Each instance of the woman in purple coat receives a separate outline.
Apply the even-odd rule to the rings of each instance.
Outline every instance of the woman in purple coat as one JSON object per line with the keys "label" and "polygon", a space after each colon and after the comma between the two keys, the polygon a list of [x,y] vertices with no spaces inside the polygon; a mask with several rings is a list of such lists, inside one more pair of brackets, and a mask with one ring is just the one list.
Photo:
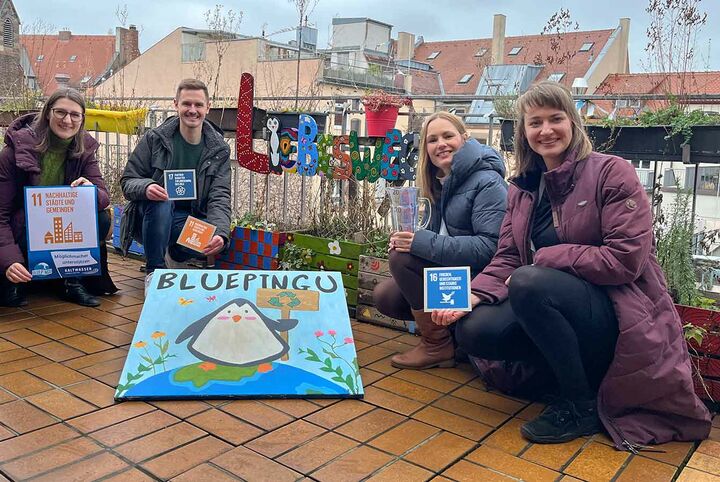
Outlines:
{"label": "woman in purple coat", "polygon": [[109,203],[109,196],[101,175],[95,155],[99,145],[83,128],[85,109],[84,99],[78,91],[68,88],[62,88],[51,94],[40,113],[27,115],[17,118],[9,127],[5,136],[5,144],[0,154],[0,306],[22,306],[27,304],[21,287],[32,279],[26,265],[27,247],[24,202],[24,186],[37,186],[68,185],[72,186],[93,185],[97,187],[98,228],[101,235],[101,262],[103,272],[101,276],[84,278],[82,284],[79,277],[64,279],[63,296],[66,300],[85,306],[98,306],[101,302],[87,290],[96,294],[113,293],[117,291],[107,271],[107,253],[103,237],[110,228],[110,216],[105,210]]}
{"label": "woman in purple coat", "polygon": [[558,83],[546,81],[538,83],[518,99],[519,119],[515,133],[516,172],[509,189],[507,211],[501,228],[498,250],[489,265],[471,282],[473,310],[469,314],[450,310],[434,311],[433,322],[445,326],[455,322],[458,343],[471,355],[480,359],[477,364],[488,384],[502,380],[504,389],[517,389],[513,382],[527,381],[527,370],[518,370],[518,365],[530,366],[536,376],[545,374],[545,389],[555,391],[553,400],[539,416],[521,427],[523,436],[536,443],[559,443],[606,429],[618,449],[638,451],[644,444],[705,439],[710,431],[710,414],[694,393],[690,363],[681,323],[666,288],[664,276],[656,260],[650,201],[631,165],[624,159],[594,152],[568,90]]}

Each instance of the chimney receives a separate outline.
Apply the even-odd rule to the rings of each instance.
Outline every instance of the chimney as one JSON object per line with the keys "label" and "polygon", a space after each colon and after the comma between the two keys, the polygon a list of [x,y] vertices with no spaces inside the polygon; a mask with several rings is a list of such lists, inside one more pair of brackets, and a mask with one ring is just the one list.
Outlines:
{"label": "chimney", "polygon": [[409,60],[414,57],[415,41],[415,35],[407,32],[398,32],[396,60]]}
{"label": "chimney", "polygon": [[495,14],[493,18],[493,33],[491,49],[491,64],[495,65],[504,63],[504,50],[505,36],[506,16],[502,14]]}
{"label": "chimney", "polygon": [[139,56],[138,37],[138,32],[135,25],[130,25],[128,29],[121,27],[116,27],[116,49],[120,62],[120,66],[124,66]]}
{"label": "chimney", "polygon": [[619,43],[620,50],[618,58],[618,66],[616,72],[619,73],[629,73],[629,67],[628,50],[630,26],[630,18],[621,18],[619,22],[620,33],[619,38],[620,42]]}
{"label": "chimney", "polygon": [[69,30],[61,30],[59,31],[59,35],[58,37],[60,41],[69,41],[71,37],[71,31]]}

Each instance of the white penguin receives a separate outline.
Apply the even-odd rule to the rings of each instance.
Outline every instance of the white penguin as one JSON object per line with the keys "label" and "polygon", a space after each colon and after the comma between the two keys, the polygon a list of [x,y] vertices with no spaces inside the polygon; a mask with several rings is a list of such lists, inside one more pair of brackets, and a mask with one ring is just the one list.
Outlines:
{"label": "white penguin", "polygon": [[242,298],[237,298],[185,328],[174,343],[178,344],[189,338],[188,350],[199,359],[223,365],[242,366],[249,366],[267,363],[280,358],[288,352],[289,346],[277,333],[295,328],[298,321],[294,319],[273,320],[262,314],[252,302]]}
{"label": "white penguin", "polygon": [[269,117],[266,122],[267,128],[271,131],[270,142],[270,149],[271,165],[276,167],[279,166],[280,159],[279,146],[279,138],[278,131],[280,126],[277,118],[273,117]]}

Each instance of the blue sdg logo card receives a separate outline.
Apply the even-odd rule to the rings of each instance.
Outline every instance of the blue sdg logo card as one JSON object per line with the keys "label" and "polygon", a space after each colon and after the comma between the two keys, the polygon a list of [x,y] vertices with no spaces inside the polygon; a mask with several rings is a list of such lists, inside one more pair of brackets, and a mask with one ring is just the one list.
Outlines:
{"label": "blue sdg logo card", "polygon": [[164,171],[164,181],[169,200],[192,200],[196,199],[196,174],[194,169],[185,169],[181,170],[168,170]]}
{"label": "blue sdg logo card", "polygon": [[427,312],[434,310],[445,309],[449,309],[461,311],[471,311],[470,294],[470,267],[440,267],[438,268],[424,268],[424,310]]}

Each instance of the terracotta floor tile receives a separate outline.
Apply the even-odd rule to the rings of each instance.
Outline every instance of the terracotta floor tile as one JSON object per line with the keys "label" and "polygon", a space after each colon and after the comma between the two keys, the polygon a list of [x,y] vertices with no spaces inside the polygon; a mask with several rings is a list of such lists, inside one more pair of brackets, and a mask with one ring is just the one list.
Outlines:
{"label": "terracotta floor tile", "polygon": [[92,337],[115,346],[128,345],[132,340],[132,335],[120,330],[103,326],[103,329],[89,332],[88,335]]}
{"label": "terracotta floor tile", "polygon": [[520,430],[521,425],[526,421],[516,419],[512,419],[494,432],[483,441],[483,444],[506,452],[515,455],[519,454],[524,449],[528,446],[529,442],[522,437]]}
{"label": "terracotta floor tile", "polygon": [[35,482],[53,482],[73,480],[78,481],[93,481],[114,473],[129,467],[124,461],[112,454],[105,452],[86,460],[80,461],[56,470],[54,470],[45,475],[32,480]]}
{"label": "terracotta floor tile", "polygon": [[56,363],[29,369],[29,372],[57,386],[64,386],[86,380],[88,377],[76,371]]}
{"label": "terracotta floor tile", "polygon": [[414,400],[409,399],[381,389],[373,386],[366,388],[365,393],[364,401],[405,415],[409,415],[415,412],[421,408],[423,404]]}
{"label": "terracotta floor tile", "polygon": [[332,405],[310,415],[305,417],[305,419],[317,425],[324,427],[328,429],[332,429],[348,421],[358,417],[372,410],[375,408],[371,405],[358,400],[354,400],[346,399]]}
{"label": "terracotta floor tile", "polygon": [[57,467],[77,461],[102,450],[101,447],[88,439],[82,438],[71,440],[10,462],[3,464],[0,469],[14,479],[24,479],[38,475]]}
{"label": "terracotta floor tile", "polygon": [[376,346],[370,346],[370,347],[359,350],[357,354],[358,362],[360,366],[366,366],[381,359],[389,356],[395,354],[390,350]]}
{"label": "terracotta floor tile", "polygon": [[453,381],[462,384],[467,383],[476,378],[476,374],[472,370],[468,364],[461,364],[453,368],[433,368],[423,372],[433,375]]}
{"label": "terracotta floor tile", "polygon": [[715,441],[711,440],[703,440],[697,449],[697,453],[698,452],[713,456],[720,459],[720,442]]}
{"label": "terracotta floor tile", "polygon": [[106,385],[95,380],[88,380],[65,387],[65,390],[86,401],[102,408],[115,404],[113,398],[115,390],[107,385]]}
{"label": "terracotta floor tile", "polygon": [[698,452],[695,452],[687,463],[687,466],[693,468],[716,475],[720,476],[720,459],[713,456]]}
{"label": "terracotta floor tile", "polygon": [[525,421],[530,421],[539,416],[542,411],[545,407],[545,404],[539,403],[532,403],[514,416]]}
{"label": "terracotta floor tile", "polygon": [[126,318],[112,313],[97,311],[93,316],[92,320],[107,326],[114,327],[121,325],[127,324],[129,320]]}
{"label": "terracotta floor tile", "polygon": [[359,329],[355,330],[354,328],[353,333],[355,341],[360,341],[365,343],[369,345],[373,345],[378,344],[384,342],[387,338],[380,336],[364,332]]}
{"label": "terracotta floor tile", "polygon": [[432,403],[433,406],[454,414],[468,418],[492,427],[496,427],[507,421],[510,417],[510,415],[461,399],[451,396],[445,396]]}
{"label": "terracotta floor tile", "polygon": [[390,375],[399,371],[399,369],[392,366],[391,361],[391,357],[386,357],[367,365],[367,369],[368,368],[386,375]]}
{"label": "terracotta floor tile", "polygon": [[21,348],[21,347],[10,342],[2,339],[0,337],[0,353]]}
{"label": "terracotta floor tile", "polygon": [[[521,458],[558,471],[568,463],[578,452],[587,441],[582,438],[568,442],[557,444],[532,444],[526,451],[522,453]],[[485,445],[491,446],[488,442]]]}
{"label": "terracotta floor tile", "polygon": [[0,441],[7,440],[7,439],[15,437],[17,434],[14,432],[2,426],[0,426]]}
{"label": "terracotta floor tile", "polygon": [[118,385],[120,377],[122,373],[120,369],[104,375],[94,377],[100,382],[112,387],[116,387]]}
{"label": "terracotta floor tile", "polygon": [[288,414],[296,418],[302,418],[316,411],[320,410],[321,407],[307,400],[297,399],[270,399],[266,400],[262,400],[262,403],[276,409]]}
{"label": "terracotta floor tile", "polygon": [[412,449],[441,430],[437,428],[414,420],[408,420],[403,423],[395,427],[369,442],[369,445],[394,455],[399,456]]}
{"label": "terracotta floor tile", "polygon": [[524,408],[527,404],[516,401],[498,394],[483,391],[465,386],[451,393],[451,395],[509,414],[515,414]]}
{"label": "terracotta floor tile", "polygon": [[436,472],[440,471],[462,457],[476,446],[477,442],[446,432],[441,433],[422,444],[412,451],[405,455],[404,459]]}
{"label": "terracotta floor tile", "polygon": [[53,321],[82,333],[87,333],[106,328],[106,325],[101,324],[79,315],[73,314],[66,314],[51,319]]}
{"label": "terracotta floor tile", "polygon": [[46,365],[52,363],[52,361],[46,358],[39,356],[34,356],[11,362],[0,364],[0,375],[3,375]]}
{"label": "terracotta floor tile", "polygon": [[34,352],[24,348],[17,348],[19,349],[11,350],[0,353],[0,364],[3,364],[31,357],[34,355]]}
{"label": "terracotta floor tile", "polygon": [[186,419],[186,421],[217,437],[226,441],[234,445],[239,445],[262,435],[264,431],[240,420],[224,412],[217,409],[212,409],[193,416]]}
{"label": "terracotta floor tile", "polygon": [[214,458],[211,462],[245,480],[252,481],[259,480],[264,480],[276,482],[288,482],[295,481],[300,478],[300,474],[265,457],[241,446]]}
{"label": "terracotta floor tile", "polygon": [[367,480],[368,482],[372,482],[423,481],[428,480],[435,474],[417,466],[401,460],[398,460],[380,471]]}
{"label": "terracotta floor tile", "polygon": [[[518,479],[503,475],[480,466],[469,462],[465,460],[461,460],[444,472],[443,474],[452,479],[461,482],[516,482]],[[433,481],[440,479],[433,479]]]}
{"label": "terracotta floor tile", "polygon": [[50,339],[35,332],[27,329],[22,329],[4,333],[3,332],[2,338],[23,347],[28,347],[45,343],[50,341]]}
{"label": "terracotta floor tile", "polygon": [[353,331],[363,332],[369,334],[376,335],[385,340],[397,338],[401,332],[388,328],[376,325],[369,324],[365,323],[357,323],[353,325]]}
{"label": "terracotta floor tile", "polygon": [[595,442],[590,442],[583,450],[563,472],[567,474],[585,480],[590,479],[599,481],[610,480],[614,477],[625,462],[630,454],[627,452],[621,452],[611,447]]}
{"label": "terracotta floor tile", "polygon": [[265,430],[273,430],[288,423],[292,422],[294,418],[284,413],[258,402],[249,400],[242,400],[238,401],[233,401],[220,409]]}
{"label": "terracotta floor tile", "polygon": [[54,341],[49,341],[51,342],[41,344],[31,347],[32,351],[38,354],[56,362],[61,362],[82,356],[84,353],[61,343]]}
{"label": "terracotta floor tile", "polygon": [[160,401],[152,402],[153,405],[179,418],[183,419],[205,411],[212,407],[205,402],[196,400],[192,401],[188,400],[186,401]]}
{"label": "terracotta floor tile", "polygon": [[720,476],[717,476],[688,467],[683,469],[680,475],[675,482],[720,482]]}
{"label": "terracotta floor tile", "polygon": [[56,417],[62,420],[65,420],[94,411],[95,407],[81,400],[62,390],[56,389],[34,395],[26,398],[27,401]]}
{"label": "terracotta floor tile", "polygon": [[361,367],[360,370],[361,377],[364,387],[367,387],[373,383],[387,376],[384,374],[367,368]]}
{"label": "terracotta floor tile", "polygon": [[329,432],[283,455],[277,459],[279,462],[301,473],[307,474],[339,456],[358,445],[358,443],[350,439],[335,433]]}
{"label": "terracotta floor tile", "polygon": [[17,399],[17,395],[16,397],[15,395],[10,393],[3,389],[0,389],[0,404],[3,404]]}
{"label": "terracotta floor tile", "polygon": [[185,422],[176,424],[127,443],[115,448],[116,452],[131,461],[137,463],[168,451],[204,436],[205,432]]}
{"label": "terracotta floor tile", "polygon": [[[663,462],[676,466],[683,464],[692,452],[695,444],[691,442],[671,442],[659,445],[656,447],[665,452],[655,452],[643,451],[641,454],[646,457]],[[705,449],[698,451],[714,455]],[[720,452],[716,452],[716,457],[720,457]],[[706,449],[711,446],[705,445]]]}
{"label": "terracotta floor tile", "polygon": [[322,434],[325,430],[317,426],[302,420],[297,420],[289,424],[260,437],[244,445],[257,452],[270,458],[274,458],[281,454],[290,450]]}
{"label": "terracotta floor tile", "polygon": [[124,402],[124,403],[108,407],[97,411],[90,414],[79,417],[68,422],[71,425],[84,433],[92,432],[121,422],[138,416],[153,410],[153,407],[143,402]]}
{"label": "terracotta floor tile", "polygon": [[316,472],[312,473],[312,477],[322,482],[348,482],[359,481],[365,478],[392,460],[392,457],[381,452],[366,446],[362,446],[340,457]]}
{"label": "terracotta floor tile", "polygon": [[461,416],[450,413],[431,406],[430,405],[412,416],[415,419],[424,422],[473,440],[478,441],[491,432],[492,428],[488,426]]}
{"label": "terracotta floor tile", "polygon": [[642,457],[634,456],[626,467],[622,471],[616,482],[644,482],[648,481],[659,482],[668,482],[672,481],[677,470],[677,467]]}
{"label": "terracotta floor tile", "polygon": [[390,339],[392,340],[387,340],[375,346],[378,346],[390,350],[395,353],[404,353],[408,351],[414,347],[408,344],[403,343],[395,339]]}
{"label": "terracotta floor tile", "polygon": [[158,410],[153,411],[108,427],[90,434],[91,437],[106,446],[114,447],[170,426],[180,422],[178,418]]}
{"label": "terracotta floor tile", "polygon": [[0,442],[0,463],[8,461],[31,453],[71,439],[80,437],[80,434],[65,425],[60,424],[56,424],[51,426],[22,435],[6,441]]}
{"label": "terracotta floor tile", "polygon": [[447,393],[459,387],[459,383],[427,373],[425,371],[407,370],[402,370],[394,374],[394,377],[414,383],[443,393]]}
{"label": "terracotta floor tile", "polygon": [[186,472],[173,478],[171,482],[234,482],[240,480],[223,470],[209,464],[201,464]]}
{"label": "terracotta floor tile", "polygon": [[44,381],[25,372],[16,372],[14,373],[0,376],[0,386],[20,397],[24,397],[52,389],[53,387]]}
{"label": "terracotta floor tile", "polygon": [[125,359],[127,355],[127,350],[118,348],[80,357],[63,363],[67,367],[77,370],[93,366],[103,362],[120,358]]}
{"label": "terracotta floor tile", "polygon": [[134,334],[137,328],[137,322],[130,322],[125,324],[119,325],[116,326],[117,329],[125,332],[132,335]]}
{"label": "terracotta floor tile", "polygon": [[334,431],[359,441],[364,442],[378,435],[382,434],[405,420],[405,417],[393,412],[382,409],[376,409],[343,425]]}
{"label": "terracotta floor tile", "polygon": [[123,369],[125,361],[122,357],[117,359],[101,362],[92,366],[79,369],[80,372],[90,377],[97,378],[120,371]]}
{"label": "terracotta floor tile", "polygon": [[504,474],[515,477],[520,478],[529,482],[554,482],[560,475],[559,473],[541,466],[524,460],[497,449],[486,446],[481,446],[467,456],[467,460],[492,469]]}
{"label": "terracotta floor tile", "polygon": [[49,321],[44,321],[32,327],[32,331],[54,340],[57,340],[81,334],[77,331],[69,328],[63,325]]}
{"label": "terracotta floor tile", "polygon": [[373,386],[383,389],[392,393],[412,399],[425,404],[432,402],[442,396],[442,393],[413,383],[390,376],[375,383]]}
{"label": "terracotta floor tile", "polygon": [[90,354],[103,351],[114,347],[113,346],[98,339],[84,334],[79,334],[79,335],[68,337],[63,339],[62,342],[85,353]]}
{"label": "terracotta floor tile", "polygon": [[225,452],[233,448],[233,446],[214,437],[208,436],[198,440],[153,459],[143,464],[142,467],[161,479],[166,480],[180,474]]}
{"label": "terracotta floor tile", "polygon": [[3,404],[0,410],[0,422],[11,429],[20,434],[25,433],[57,423],[55,419],[24,401],[19,400]]}

